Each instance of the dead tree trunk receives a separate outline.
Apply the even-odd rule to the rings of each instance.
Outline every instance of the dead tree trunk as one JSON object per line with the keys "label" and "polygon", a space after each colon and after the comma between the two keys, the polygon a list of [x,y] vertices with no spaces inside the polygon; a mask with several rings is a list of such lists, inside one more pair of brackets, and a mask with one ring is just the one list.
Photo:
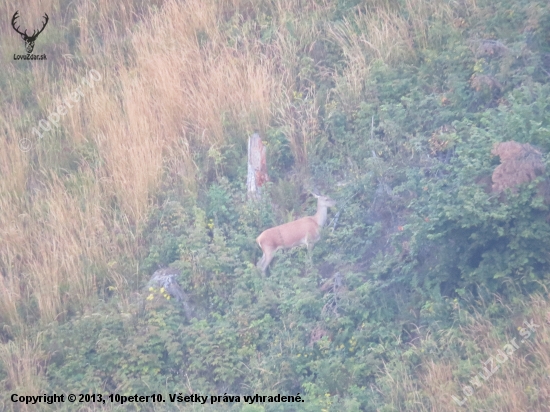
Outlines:
{"label": "dead tree trunk", "polygon": [[258,133],[255,133],[249,137],[248,146],[248,162],[247,185],[248,198],[257,199],[261,196],[261,186],[269,180],[266,163],[266,149]]}

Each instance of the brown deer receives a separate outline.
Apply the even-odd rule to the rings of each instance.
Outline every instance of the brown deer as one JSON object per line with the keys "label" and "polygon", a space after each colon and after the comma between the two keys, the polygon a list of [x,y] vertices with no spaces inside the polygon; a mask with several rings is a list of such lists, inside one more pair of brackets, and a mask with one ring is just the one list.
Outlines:
{"label": "brown deer", "polygon": [[30,37],[27,34],[27,29],[23,32],[19,31],[19,26],[15,26],[19,11],[16,11],[12,18],[11,24],[14,30],[19,33],[25,42],[26,51],[30,54],[33,50],[35,41],[39,35],[45,28],[49,20],[49,18],[47,14],[44,15],[45,20],[41,29],[37,33],[35,29]]}
{"label": "brown deer", "polygon": [[313,195],[318,199],[317,207],[317,211],[315,215],[306,217],[268,229],[261,233],[256,240],[263,252],[263,255],[256,266],[264,273],[272,260],[276,251],[280,249],[289,249],[301,245],[306,245],[309,253],[315,244],[320,238],[320,232],[326,221],[327,217],[327,208],[335,206],[336,202],[328,197],[324,196]]}

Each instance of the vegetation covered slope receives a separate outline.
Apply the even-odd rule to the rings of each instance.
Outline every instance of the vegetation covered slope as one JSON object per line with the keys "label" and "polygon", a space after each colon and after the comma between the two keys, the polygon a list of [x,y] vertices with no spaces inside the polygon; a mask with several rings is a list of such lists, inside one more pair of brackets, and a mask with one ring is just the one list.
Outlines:
{"label": "vegetation covered slope", "polygon": [[[515,190],[493,193],[490,178],[500,161],[490,153],[495,143],[513,140],[535,146],[542,153],[550,152],[550,5],[544,1],[307,0],[107,2],[54,0],[20,5],[10,1],[1,4],[0,38],[2,55],[0,128],[0,373],[2,410],[26,410],[10,401],[11,394],[72,393],[195,393],[213,395],[281,394],[306,396],[303,404],[221,404],[204,409],[243,411],[443,411],[460,409],[506,411],[547,410],[549,405],[550,341],[547,300],[550,269],[548,207],[539,190],[546,173]],[[313,187],[339,201],[310,261],[303,249],[277,255],[266,278],[254,266],[260,253],[253,241],[264,228],[313,212],[314,200],[305,195]],[[245,193],[247,136],[258,129],[267,144],[270,178],[262,203],[249,203]],[[196,316],[188,321],[182,307],[161,291],[144,287],[156,268],[170,266],[181,271],[180,280]],[[33,27],[47,11],[51,22],[37,40],[34,53],[46,53],[47,61],[14,61],[12,55],[22,53],[23,42],[10,26],[11,16],[19,8],[23,27]],[[40,139],[32,131],[79,87],[83,95]],[[197,405],[167,403],[160,408],[154,404],[95,405],[104,410],[197,410]],[[43,410],[74,410],[74,405],[40,405]]]}

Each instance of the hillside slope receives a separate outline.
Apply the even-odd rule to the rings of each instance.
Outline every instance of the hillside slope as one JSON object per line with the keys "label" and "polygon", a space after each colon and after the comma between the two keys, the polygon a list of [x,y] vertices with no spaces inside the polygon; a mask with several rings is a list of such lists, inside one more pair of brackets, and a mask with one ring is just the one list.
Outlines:
{"label": "hillside slope", "polygon": [[[51,0],[45,3],[1,4],[0,44],[4,69],[0,74],[0,140],[0,373],[2,410],[76,410],[72,404],[27,406],[12,402],[11,394],[75,393],[162,394],[167,403],[85,404],[92,410],[353,411],[549,410],[550,312],[548,306],[550,219],[547,185],[550,144],[550,3],[537,1],[319,0],[268,0],[119,2]],[[265,278],[254,265],[261,255],[254,240],[265,229],[315,212],[312,188],[338,200],[310,260],[303,248],[276,255]],[[246,138],[257,130],[267,145],[269,181],[262,202],[246,200]],[[304,398],[300,403],[217,402],[206,406],[168,401],[168,393],[212,395],[290,395]],[[34,53],[47,54],[47,61],[13,60],[25,46],[10,24],[17,9],[21,28],[39,27],[45,12],[49,23],[36,39]],[[194,316],[162,289],[145,286],[155,269],[173,267]],[[525,144],[512,165],[504,148],[518,148],[511,141]],[[506,178],[517,170],[521,179]]]}

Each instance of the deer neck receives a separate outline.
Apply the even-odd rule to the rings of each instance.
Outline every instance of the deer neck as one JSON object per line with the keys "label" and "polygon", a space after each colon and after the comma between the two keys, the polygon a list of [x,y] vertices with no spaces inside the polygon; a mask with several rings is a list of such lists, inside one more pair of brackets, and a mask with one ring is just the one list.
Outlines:
{"label": "deer neck", "polygon": [[319,227],[323,227],[327,219],[327,206],[325,205],[321,205],[318,201],[317,210],[317,211],[314,217],[314,218],[317,223]]}

